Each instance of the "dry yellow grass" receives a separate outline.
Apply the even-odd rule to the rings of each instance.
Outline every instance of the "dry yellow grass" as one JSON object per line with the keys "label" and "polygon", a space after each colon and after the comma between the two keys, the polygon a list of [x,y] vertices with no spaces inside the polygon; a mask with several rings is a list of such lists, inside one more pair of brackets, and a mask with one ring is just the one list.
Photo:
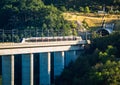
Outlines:
{"label": "dry yellow grass", "polygon": [[[108,15],[98,14],[89,14],[75,13],[63,13],[63,15],[66,20],[73,21],[82,21],[80,22],[85,21],[87,24],[88,22],[89,27],[92,28],[101,26],[103,20],[105,20],[106,23],[109,23],[113,22],[118,21],[118,16],[120,19],[120,15],[110,15],[106,14]],[[120,23],[116,23],[119,25],[120,25]]]}

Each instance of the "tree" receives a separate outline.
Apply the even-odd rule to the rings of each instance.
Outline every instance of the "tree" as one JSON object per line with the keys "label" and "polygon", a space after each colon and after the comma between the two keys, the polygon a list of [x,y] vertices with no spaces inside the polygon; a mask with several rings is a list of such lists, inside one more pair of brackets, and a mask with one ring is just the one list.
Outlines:
{"label": "tree", "polygon": [[64,7],[66,6],[62,6],[61,5],[60,10],[64,12],[68,10]]}
{"label": "tree", "polygon": [[84,12],[86,13],[90,13],[90,10],[88,6],[86,6]]}
{"label": "tree", "polygon": [[[70,23],[64,19],[61,11],[57,9],[54,5],[44,5],[44,3],[40,0],[12,0],[10,1],[6,0],[2,0],[0,11],[0,28],[3,29],[3,28],[9,30],[13,29],[24,30],[36,30],[45,31],[49,30],[51,32],[51,36],[57,36],[59,34],[64,35],[68,35],[73,34],[69,31],[71,31]],[[45,34],[40,34],[38,35],[47,36],[47,33],[43,33]],[[17,39],[16,41],[18,41],[17,34],[13,37],[17,37],[14,39]],[[29,36],[35,36],[35,33],[33,33]],[[60,32],[62,33],[57,33]],[[24,37],[26,36],[21,36]],[[5,39],[7,39],[6,37]]]}
{"label": "tree", "polygon": [[79,8],[80,12],[84,12],[84,8],[82,7]]}
{"label": "tree", "polygon": [[[120,79],[119,74],[120,76],[120,70],[119,72],[120,68],[119,69],[120,62],[118,61],[113,61],[107,60],[105,64],[103,64],[99,65],[96,69],[96,67],[92,69],[94,69],[94,73],[93,71],[90,76],[92,76],[91,79],[92,77],[91,81],[92,79],[95,80],[97,81],[93,81],[98,83],[95,84],[97,85],[116,85],[120,84]],[[97,77],[97,80],[96,79]]]}
{"label": "tree", "polygon": [[[92,50],[94,45],[95,49],[94,51],[89,53],[85,52],[83,55],[79,56],[77,60],[74,62],[69,65],[71,66],[66,67],[61,76],[57,78],[56,83],[54,84],[59,85],[119,85],[120,83],[120,61],[117,59],[118,55],[119,54],[117,54],[119,50],[118,46],[119,38],[118,40],[119,33],[115,33],[115,34],[107,36],[107,37],[98,38],[99,40],[92,45],[90,47],[93,47],[89,49],[90,50]],[[99,49],[100,47],[97,48],[98,44],[97,43],[104,45],[104,43],[107,43],[105,48],[103,49]],[[115,39],[115,41],[112,41],[112,39]],[[102,42],[98,42],[101,41],[102,39]],[[112,44],[112,45],[109,44],[113,43]]]}

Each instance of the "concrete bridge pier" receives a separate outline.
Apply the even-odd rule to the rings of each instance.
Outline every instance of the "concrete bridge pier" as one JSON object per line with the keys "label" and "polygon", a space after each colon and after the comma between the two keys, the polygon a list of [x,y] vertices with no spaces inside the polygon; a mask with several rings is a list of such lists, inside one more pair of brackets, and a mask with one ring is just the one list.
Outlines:
{"label": "concrete bridge pier", "polygon": [[14,85],[14,55],[5,55],[7,56],[2,56],[2,85]]}
{"label": "concrete bridge pier", "polygon": [[[8,43],[2,43],[0,46],[0,56],[2,56],[2,85],[13,85],[18,84],[17,79],[21,79],[19,81],[21,85],[32,85],[37,83],[39,85],[51,85],[51,82],[53,85],[55,77],[60,75],[66,65],[67,67],[71,61],[75,61],[78,55],[77,52],[79,50],[84,50],[84,48],[80,47],[83,44],[87,44],[85,40],[79,39],[81,38],[76,37],[76,40],[69,40],[57,42],[56,41],[46,42],[38,42],[38,43],[30,41],[33,43],[26,42],[28,43],[21,42],[23,43],[12,43],[14,44]],[[20,56],[20,62],[16,62],[17,58],[19,60],[17,57],[18,54]],[[36,57],[38,58],[33,57],[33,54],[38,56]],[[16,76],[20,76],[20,78],[16,77]],[[35,62],[36,58],[38,61]],[[14,55],[15,57],[15,61],[14,60]],[[16,64],[20,63],[19,64],[19,65]],[[19,66],[18,67],[18,68],[15,67]],[[15,73],[14,71],[15,68]],[[19,70],[21,71],[16,71]],[[45,38],[46,40],[46,37]],[[67,38],[68,40],[68,37]],[[15,63],[15,66],[14,64]],[[15,79],[14,77],[15,76]]]}
{"label": "concrete bridge pier", "polygon": [[51,67],[50,63],[51,65],[50,61],[51,63],[50,59],[51,61],[50,57],[50,53],[48,52],[44,52],[46,53],[40,53],[39,56],[40,57],[39,60],[40,58],[39,62],[40,66],[39,64],[40,68],[39,66],[40,71],[39,69],[40,73],[39,71],[40,81],[40,85],[50,85],[50,75]]}
{"label": "concrete bridge pier", "polygon": [[70,50],[72,51],[65,51],[65,55],[64,53],[65,57],[65,66],[68,66],[70,62],[75,61],[77,57],[76,52],[75,50]]}
{"label": "concrete bridge pier", "polygon": [[54,52],[54,78],[57,76],[61,75],[62,72],[64,68],[64,52]]}
{"label": "concrete bridge pier", "polygon": [[33,85],[33,73],[34,75],[33,68],[33,54],[32,53],[30,54],[22,54],[22,85]]}

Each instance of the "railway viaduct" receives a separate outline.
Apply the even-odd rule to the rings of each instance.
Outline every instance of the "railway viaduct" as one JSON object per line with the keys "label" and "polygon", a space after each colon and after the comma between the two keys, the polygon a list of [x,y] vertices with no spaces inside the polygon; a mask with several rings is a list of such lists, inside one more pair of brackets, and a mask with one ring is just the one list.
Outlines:
{"label": "railway viaduct", "polygon": [[[2,85],[41,85],[51,85],[51,81],[52,83],[54,79],[61,74],[63,70],[71,61],[75,61],[76,59],[84,48],[83,45],[87,44],[89,42],[88,40],[76,39],[67,39],[69,40],[48,41],[32,42],[14,43],[0,43],[0,55],[2,58]],[[19,59],[18,57],[19,55]]]}

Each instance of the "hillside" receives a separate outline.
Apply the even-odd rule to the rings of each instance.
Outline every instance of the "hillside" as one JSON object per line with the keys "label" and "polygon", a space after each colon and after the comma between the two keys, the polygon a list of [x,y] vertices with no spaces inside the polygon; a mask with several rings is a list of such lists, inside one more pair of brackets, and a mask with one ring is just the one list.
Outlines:
{"label": "hillside", "polygon": [[119,18],[120,20],[120,15],[115,15],[105,14],[107,15],[101,14],[96,14],[88,13],[90,14],[78,13],[63,13],[64,18],[69,21],[78,21],[83,22],[84,21],[88,24],[89,28],[93,28],[100,27],[104,19],[106,23],[115,23],[115,25],[116,29],[120,29],[119,26],[120,26],[120,22]]}
{"label": "hillside", "polygon": [[120,3],[120,0],[41,0],[47,5],[48,5],[52,4],[59,8],[60,9],[64,8],[65,6],[66,10],[72,11],[70,10],[74,11],[72,10],[81,11],[80,8],[81,7],[85,7],[86,6],[90,7],[90,9],[92,12],[100,10],[104,9],[103,8],[104,6],[107,12],[111,12],[111,8],[113,11],[117,11],[115,10],[120,11],[120,5],[119,7]]}
{"label": "hillside", "polygon": [[71,62],[71,64],[66,68],[64,70],[61,76],[58,77],[55,82],[56,84],[54,85],[120,85],[120,37],[120,32],[116,32],[108,36],[96,38],[91,42],[94,42],[90,45],[89,49],[86,49],[86,52],[78,57],[78,58],[75,62]]}

